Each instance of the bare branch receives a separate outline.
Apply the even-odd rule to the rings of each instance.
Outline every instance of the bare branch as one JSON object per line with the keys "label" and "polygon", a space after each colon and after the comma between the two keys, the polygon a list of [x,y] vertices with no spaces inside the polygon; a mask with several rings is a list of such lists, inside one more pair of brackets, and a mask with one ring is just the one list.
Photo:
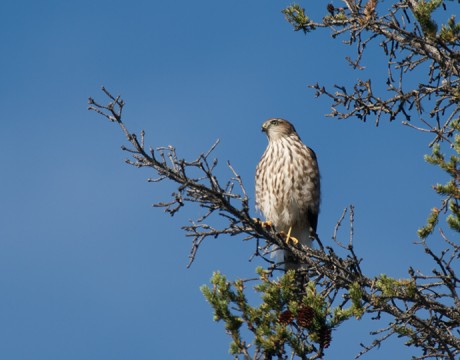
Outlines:
{"label": "bare branch", "polygon": [[[91,99],[89,109],[119,125],[126,137],[130,147],[123,147],[132,157],[126,161],[132,166],[150,168],[154,173],[149,182],[173,181],[178,188],[167,201],[158,202],[154,206],[161,207],[172,216],[187,204],[193,204],[205,212],[182,227],[187,237],[191,238],[191,248],[188,267],[192,264],[204,239],[241,235],[247,240],[255,241],[256,251],[254,255],[259,257],[268,263],[267,277],[280,267],[265,255],[269,246],[274,245],[283,250],[288,250],[297,261],[305,265],[298,273],[300,284],[313,283],[318,294],[327,304],[328,309],[336,305],[339,310],[352,302],[354,316],[359,317],[365,313],[374,314],[376,319],[380,319],[380,314],[387,314],[392,319],[384,331],[375,333],[377,339],[370,345],[364,347],[363,353],[379,345],[391,335],[405,336],[411,345],[422,348],[425,352],[420,359],[427,354],[453,360],[460,355],[460,341],[458,332],[460,328],[460,304],[458,292],[460,281],[453,262],[460,258],[460,247],[441,233],[449,249],[437,254],[423,240],[422,245],[427,255],[434,261],[436,267],[429,276],[409,268],[409,277],[400,281],[382,275],[373,279],[364,275],[360,267],[361,259],[356,255],[353,244],[355,208],[351,205],[343,211],[334,229],[333,240],[347,255],[341,258],[331,247],[324,248],[318,236],[315,237],[321,249],[299,247],[285,241],[274,229],[261,226],[260,222],[251,217],[247,194],[241,178],[231,164],[227,163],[230,175],[228,181],[222,182],[213,174],[218,162],[210,157],[218,144],[218,140],[206,151],[191,161],[180,158],[173,146],[146,149],[144,141],[145,133],[141,132],[139,137],[127,129],[122,120],[123,100],[110,94],[107,90],[102,89],[111,101],[104,106]],[[338,239],[338,233],[348,211],[350,228],[347,246]],[[323,347],[307,346],[301,350],[311,355],[309,360],[323,357]],[[304,330],[295,328],[299,343],[309,343]],[[246,343],[240,343],[240,351],[245,357],[250,356]],[[266,355],[260,347],[254,350],[254,358],[258,358],[259,350]],[[305,292],[299,291],[297,301],[302,301]],[[217,217],[222,220],[218,226],[211,225]]]}

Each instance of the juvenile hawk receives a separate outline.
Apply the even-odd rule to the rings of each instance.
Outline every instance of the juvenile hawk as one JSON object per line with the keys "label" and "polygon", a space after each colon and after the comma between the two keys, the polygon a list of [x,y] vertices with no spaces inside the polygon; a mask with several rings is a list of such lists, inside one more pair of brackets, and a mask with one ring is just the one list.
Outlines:
{"label": "juvenile hawk", "polygon": [[[256,169],[256,207],[262,212],[266,219],[272,223],[277,231],[287,234],[286,241],[297,239],[301,245],[311,247],[310,235],[316,234],[320,201],[320,177],[317,159],[313,150],[303,144],[293,125],[284,119],[274,118],[264,122],[261,129],[268,137],[268,145]],[[290,260],[288,254],[284,254],[285,269],[295,269],[301,267]]]}

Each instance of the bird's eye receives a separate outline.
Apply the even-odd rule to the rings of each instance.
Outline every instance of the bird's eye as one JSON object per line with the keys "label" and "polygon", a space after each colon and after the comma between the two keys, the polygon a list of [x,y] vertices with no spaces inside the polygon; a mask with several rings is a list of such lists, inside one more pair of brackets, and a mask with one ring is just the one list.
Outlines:
{"label": "bird's eye", "polygon": [[273,125],[278,125],[279,121],[278,123],[278,120],[272,120],[271,123]]}

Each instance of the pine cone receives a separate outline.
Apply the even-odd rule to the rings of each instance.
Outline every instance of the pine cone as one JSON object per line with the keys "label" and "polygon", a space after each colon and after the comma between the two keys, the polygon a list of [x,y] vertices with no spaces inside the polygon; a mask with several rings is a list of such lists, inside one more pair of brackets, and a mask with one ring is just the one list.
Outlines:
{"label": "pine cone", "polygon": [[314,315],[314,309],[309,306],[302,306],[302,307],[298,309],[297,316],[297,324],[300,326],[307,328],[311,327],[313,323]]}
{"label": "pine cone", "polygon": [[320,329],[319,334],[319,343],[322,348],[328,348],[330,345],[332,337],[331,336],[331,328],[325,325]]}
{"label": "pine cone", "polygon": [[287,310],[283,312],[279,315],[279,322],[286,325],[292,322],[292,321],[294,317],[291,311],[289,310]]}

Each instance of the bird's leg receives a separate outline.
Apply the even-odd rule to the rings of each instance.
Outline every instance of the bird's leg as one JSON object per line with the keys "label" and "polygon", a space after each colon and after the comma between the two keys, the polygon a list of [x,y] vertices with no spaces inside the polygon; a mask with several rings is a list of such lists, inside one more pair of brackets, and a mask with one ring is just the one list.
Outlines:
{"label": "bird's leg", "polygon": [[[287,235],[283,232],[278,233],[283,237],[285,237],[285,241],[288,245],[290,240],[296,246],[299,242],[299,240],[291,235],[292,230],[292,226],[291,226],[288,231]],[[268,220],[264,221],[259,221],[261,220],[257,218],[253,218],[253,221],[257,224],[264,228],[270,229],[274,226],[273,225],[272,221]]]}
{"label": "bird's leg", "polygon": [[289,244],[289,241],[292,241],[293,244],[296,245],[300,242],[299,241],[297,238],[293,237],[291,237],[292,226],[291,225],[285,239],[286,244]]}

